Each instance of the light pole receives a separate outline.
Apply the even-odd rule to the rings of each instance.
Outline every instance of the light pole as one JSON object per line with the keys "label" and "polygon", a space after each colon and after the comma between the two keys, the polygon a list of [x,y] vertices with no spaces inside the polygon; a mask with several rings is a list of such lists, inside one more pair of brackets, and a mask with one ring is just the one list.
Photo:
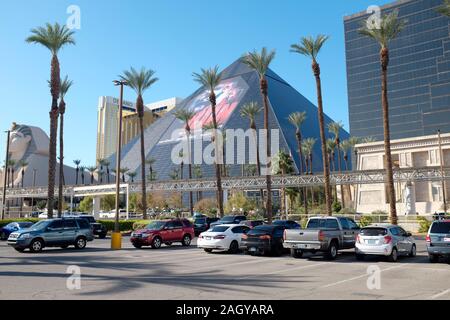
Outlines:
{"label": "light pole", "polygon": [[446,194],[446,186],[444,176],[444,171],[443,169],[444,165],[444,161],[442,149],[441,134],[440,129],[438,129],[438,133],[439,153],[440,161],[441,181],[443,198],[443,202],[444,212],[447,213]]}
{"label": "light pole", "polygon": [[6,152],[5,161],[5,166],[3,184],[2,206],[1,215],[1,220],[4,220],[5,209],[6,201],[6,191],[7,175],[9,159],[9,154],[10,134],[10,130],[8,130],[7,132],[6,130],[7,136]]}
{"label": "light pole", "polygon": [[117,134],[116,157],[116,183],[115,206],[115,217],[114,232],[112,233],[111,248],[114,249],[121,249],[121,235],[119,225],[119,219],[120,187],[120,173],[121,151],[121,146],[122,138],[121,140],[122,128],[122,118],[123,96],[123,87],[128,83],[124,81],[114,80],[113,82],[115,86],[120,86],[119,106],[118,117]]}
{"label": "light pole", "polygon": [[[36,175],[37,169],[33,168],[33,189],[35,188],[36,182]],[[32,196],[31,201],[31,211],[33,214],[34,210],[34,196]]]}

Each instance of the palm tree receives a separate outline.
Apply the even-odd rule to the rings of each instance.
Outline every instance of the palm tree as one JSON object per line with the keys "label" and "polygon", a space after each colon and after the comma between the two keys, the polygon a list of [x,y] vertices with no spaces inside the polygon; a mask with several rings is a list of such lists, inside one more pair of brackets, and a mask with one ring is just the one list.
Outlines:
{"label": "palm tree", "polygon": [[98,159],[97,162],[98,162],[99,170],[98,174],[99,176],[99,181],[101,185],[103,182],[103,176],[104,172],[103,168],[105,164],[105,159]]}
{"label": "palm tree", "polygon": [[[257,115],[262,109],[257,102],[251,102],[241,107],[240,113],[241,117],[249,119],[250,124],[249,124],[251,131],[252,129],[253,135],[254,143],[256,147],[256,158],[257,170],[259,177],[261,174],[261,166],[259,152],[259,146],[257,136],[257,130],[256,123],[255,119]],[[261,201],[264,202],[264,194],[261,188],[260,193]]]}
{"label": "palm tree", "polygon": [[130,179],[131,179],[131,183],[134,183],[134,179],[137,175],[137,173],[135,172],[128,172],[127,174]]}
{"label": "palm tree", "polygon": [[[341,173],[341,158],[340,133],[342,129],[343,131],[343,125],[340,121],[338,122],[332,122],[328,124],[328,131],[334,135],[335,149],[337,152],[338,168],[338,172]],[[345,208],[345,204],[344,193],[343,185],[341,183],[340,187],[341,195],[342,208]],[[334,155],[333,158],[334,160]]]}
{"label": "palm tree", "polygon": [[340,143],[340,147],[342,151],[345,164],[345,170],[348,171],[349,169],[348,159],[349,160],[348,154],[352,147],[352,146],[350,143],[349,139],[347,140],[345,140]]}
{"label": "palm tree", "polygon": [[150,181],[153,181],[154,180],[153,167],[153,166],[156,161],[156,159],[151,157],[146,160],[146,164],[150,165],[149,166],[149,176],[148,176]]}
{"label": "palm tree", "polygon": [[450,17],[450,0],[444,0],[444,1],[443,5],[438,8],[437,11],[438,12],[443,15]]}
{"label": "palm tree", "polygon": [[[276,170],[275,174],[281,174],[282,177],[288,174],[293,172],[293,163],[292,159],[290,155],[280,150],[276,157]],[[286,201],[286,197],[285,188],[284,185],[281,189],[281,212],[285,211],[286,219],[288,219],[287,214],[287,208],[285,207]]]}
{"label": "palm tree", "polygon": [[[28,165],[27,161],[21,160],[20,159],[19,164],[21,168],[21,188],[25,187],[24,186],[24,179],[25,169]],[[20,207],[19,218],[23,217],[22,216],[23,206],[23,198],[21,198],[20,201]]]}
{"label": "palm tree", "polygon": [[[331,164],[330,166],[330,170],[332,167],[332,171],[335,171],[334,151],[336,147],[336,144],[334,139],[329,138],[329,139],[326,140],[326,145],[329,163]],[[336,185],[332,186],[329,187],[334,190],[333,201],[333,202],[337,202],[337,192]]]}
{"label": "palm tree", "polygon": [[59,111],[60,121],[59,146],[60,150],[59,159],[60,160],[59,167],[59,177],[58,200],[59,198],[58,205],[58,217],[61,217],[62,213],[63,195],[64,171],[64,116],[66,108],[66,104],[64,99],[67,93],[73,84],[73,81],[69,80],[67,75],[61,82],[60,87],[60,94]]}
{"label": "palm tree", "polygon": [[90,174],[90,183],[91,185],[94,184],[94,174],[97,169],[97,167],[95,166],[90,166],[86,167],[86,168]]}
{"label": "palm tree", "polygon": [[[300,163],[300,173],[302,176],[304,172],[303,169],[304,164],[303,161],[302,142],[301,127],[303,123],[306,119],[306,112],[294,112],[289,115],[288,120],[296,129],[296,137],[298,148],[299,157]],[[303,198],[305,214],[308,214],[307,197],[306,192],[306,188],[303,188]]]}
{"label": "palm tree", "polygon": [[266,200],[266,210],[268,217],[268,223],[272,224],[272,204],[271,181],[271,163],[270,159],[271,155],[270,136],[269,131],[269,119],[268,84],[267,80],[265,76],[270,64],[275,56],[275,51],[267,52],[267,48],[262,48],[261,52],[254,51],[246,54],[242,59],[242,62],[258,73],[260,81],[260,89],[263,100],[264,112],[264,128],[266,131],[266,157],[267,155],[266,182],[267,193]]}
{"label": "palm tree", "polygon": [[390,219],[392,224],[397,224],[396,201],[394,184],[393,179],[393,175],[392,160],[390,142],[389,111],[387,77],[388,79],[389,50],[388,46],[391,40],[395,39],[397,36],[403,29],[407,21],[398,19],[398,11],[394,11],[389,14],[382,16],[379,28],[369,28],[367,24],[363,25],[363,27],[359,29],[360,34],[364,35],[376,41],[380,46],[380,60],[382,75],[382,99],[383,119],[384,135],[385,157],[385,163],[390,209]]}
{"label": "palm tree", "polygon": [[8,161],[8,163],[7,167],[9,168],[9,171],[8,188],[10,185],[11,182],[11,187],[14,188],[14,181],[15,169],[16,161],[11,159],[11,160]]}
{"label": "palm tree", "polygon": [[86,184],[85,183],[85,178],[84,173],[86,168],[84,166],[80,166],[79,169],[80,172],[82,185]]}
{"label": "palm tree", "polygon": [[60,67],[58,57],[59,51],[65,46],[71,44],[75,45],[75,41],[73,37],[75,31],[69,30],[65,25],[53,24],[47,23],[45,27],[38,27],[31,30],[31,35],[25,40],[29,43],[39,44],[49,49],[52,55],[51,64],[50,89],[52,100],[50,115],[50,133],[49,154],[48,177],[48,184],[47,209],[49,218],[53,218],[54,191],[55,185],[56,159],[56,149],[58,109],[58,100],[60,96],[61,79],[60,78]]}
{"label": "palm tree", "polygon": [[143,96],[144,92],[152,86],[159,78],[154,77],[155,71],[145,69],[143,66],[140,71],[136,71],[132,66],[129,71],[124,71],[124,73],[121,77],[121,79],[127,82],[129,87],[133,89],[137,95],[136,106],[138,116],[139,120],[140,136],[141,150],[140,148],[141,156],[141,185],[142,201],[143,219],[147,219],[147,210],[146,187],[145,153],[144,134],[144,126],[143,122],[144,114],[144,103]]}
{"label": "palm tree", "polygon": [[100,169],[99,170],[98,168],[97,173],[101,180],[97,182],[100,184],[102,184],[102,181],[101,181],[104,174],[104,170]]}
{"label": "palm tree", "polygon": [[320,72],[320,67],[317,61],[317,57],[324,43],[327,41],[328,37],[324,35],[318,35],[315,39],[311,37],[303,37],[299,44],[295,44],[291,45],[291,51],[312,58],[312,70],[315,77],[317,94],[318,108],[318,116],[320,131],[320,136],[322,148],[323,169],[325,189],[325,193],[326,211],[328,215],[332,215],[330,187],[330,170],[327,156],[326,143],[323,108],[322,95]]}
{"label": "palm tree", "polygon": [[[312,175],[313,173],[313,162],[312,164],[313,158],[313,151],[316,140],[315,138],[308,138],[304,140],[302,144],[303,152],[305,155],[306,173]],[[312,206],[314,206],[314,190],[312,186],[311,189]],[[307,196],[307,190],[305,190],[306,198]]]}
{"label": "palm tree", "polygon": [[223,190],[222,185],[219,159],[224,159],[219,154],[219,146],[215,137],[217,133],[218,124],[216,117],[216,100],[215,89],[221,81],[221,77],[218,66],[213,67],[215,68],[201,69],[201,73],[193,73],[194,80],[201,84],[203,86],[209,91],[209,99],[211,106],[211,110],[213,129],[213,137],[215,145],[215,155],[216,159],[215,164],[217,191],[217,199],[218,209],[220,217],[223,217],[224,213],[223,202]]}
{"label": "palm tree", "polygon": [[110,162],[109,160],[105,159],[104,158],[103,164],[106,168],[106,173],[108,185],[110,182],[110,171],[109,167],[111,163]]}
{"label": "palm tree", "polygon": [[76,183],[74,184],[78,185],[78,179],[80,167],[79,166],[81,162],[81,160],[76,159],[78,160],[73,160],[73,162],[76,166]]}
{"label": "palm tree", "polygon": [[[203,176],[202,170],[200,165],[194,165],[193,168],[193,175],[195,179],[201,179]],[[201,200],[202,198],[202,191],[197,191],[197,202]]]}
{"label": "palm tree", "polygon": [[[185,129],[187,140],[187,156],[189,160],[188,165],[188,169],[189,179],[192,179],[192,174],[191,151],[191,140],[190,142],[191,128],[189,124],[189,123],[194,116],[195,112],[190,110],[184,109],[178,109],[174,114],[174,116],[185,123]],[[193,193],[191,190],[189,193],[190,213],[192,217],[194,213],[193,210]]]}
{"label": "palm tree", "polygon": [[[122,175],[122,182],[125,183],[125,175],[129,170],[129,168],[125,167],[124,168],[120,168],[120,172]],[[146,210],[145,211],[146,213]]]}

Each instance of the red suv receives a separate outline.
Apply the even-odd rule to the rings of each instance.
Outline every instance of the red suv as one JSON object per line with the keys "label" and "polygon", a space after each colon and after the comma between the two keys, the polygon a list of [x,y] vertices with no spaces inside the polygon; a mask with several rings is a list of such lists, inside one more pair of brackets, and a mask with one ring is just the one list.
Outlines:
{"label": "red suv", "polygon": [[183,246],[189,246],[194,236],[194,226],[186,219],[171,219],[173,220],[157,221],[153,221],[148,224],[145,229],[134,231],[131,235],[131,242],[135,248],[140,248],[143,246],[152,246],[152,248],[156,249],[160,248],[162,244],[170,245],[174,242],[181,242]]}

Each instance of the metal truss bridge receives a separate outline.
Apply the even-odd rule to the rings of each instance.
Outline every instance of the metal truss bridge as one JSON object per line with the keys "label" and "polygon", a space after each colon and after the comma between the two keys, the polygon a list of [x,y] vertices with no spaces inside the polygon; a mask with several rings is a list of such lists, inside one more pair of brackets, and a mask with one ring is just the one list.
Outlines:
{"label": "metal truss bridge", "polygon": [[[152,181],[147,183],[147,191],[176,191],[180,192],[197,191],[215,191],[217,187],[215,178],[197,180],[194,179],[186,180]],[[394,182],[435,181],[450,180],[450,167],[445,167],[442,172],[439,168],[412,168],[398,169],[394,170]],[[386,182],[385,170],[368,170],[366,171],[353,171],[338,173],[333,172],[330,177],[332,185],[347,185],[376,184]],[[321,186],[325,183],[323,175],[314,174],[316,175],[292,175],[286,176],[272,175],[272,188],[291,187],[298,187]],[[222,177],[222,186],[224,190],[257,190],[266,188],[266,180],[265,176],[252,176],[248,177]],[[64,196],[73,198],[73,197],[96,196],[114,194],[116,189],[115,184],[106,184],[104,185],[97,185],[77,186],[71,185],[65,186],[63,192]],[[6,199],[23,198],[47,198],[47,187],[32,187],[30,188],[7,188]],[[120,192],[125,194],[134,193],[140,193],[141,183],[124,183],[120,185]],[[55,189],[55,197],[58,193],[57,186]],[[3,191],[0,187],[0,200]]]}

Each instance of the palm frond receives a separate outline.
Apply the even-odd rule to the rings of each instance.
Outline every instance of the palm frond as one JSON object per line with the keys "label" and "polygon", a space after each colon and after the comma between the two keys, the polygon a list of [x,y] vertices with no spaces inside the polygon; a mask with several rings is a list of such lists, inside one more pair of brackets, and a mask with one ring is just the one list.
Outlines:
{"label": "palm frond", "polygon": [[275,50],[271,50],[269,53],[264,46],[260,52],[254,50],[253,52],[249,52],[241,58],[241,61],[251,69],[255,70],[259,74],[260,78],[264,77],[269,67],[275,56]]}
{"label": "palm frond", "polygon": [[301,38],[299,43],[291,45],[291,52],[297,53],[312,58],[315,62],[317,59],[317,57],[323,45],[329,38],[329,36],[319,34],[315,39],[311,36]]}
{"label": "palm frond", "polygon": [[438,7],[436,11],[439,13],[448,17],[450,17],[450,0],[444,0],[444,2],[442,6]]}
{"label": "palm frond", "polygon": [[127,85],[135,91],[137,95],[143,95],[143,93],[155,83],[159,80],[157,77],[154,77],[155,71],[143,67],[138,71],[132,67],[130,67],[130,70],[123,71],[123,75],[120,75],[121,80],[127,82]]}
{"label": "palm frond", "polygon": [[31,35],[26,38],[26,42],[31,43],[40,44],[49,49],[53,53],[51,54],[57,55],[60,49],[66,45],[70,44],[75,45],[76,43],[73,37],[74,31],[67,28],[66,25],[61,25],[57,23],[53,25],[47,23],[45,27],[38,27],[31,30]]}
{"label": "palm frond", "polygon": [[195,112],[187,109],[179,109],[174,112],[174,116],[185,123],[187,123],[195,116]]}
{"label": "palm frond", "polygon": [[298,129],[301,127],[302,123],[306,120],[307,116],[306,117],[306,112],[293,112],[295,113],[291,113],[288,117],[288,121],[294,126]]}
{"label": "palm frond", "polygon": [[67,74],[64,79],[61,81],[60,92],[60,98],[63,99],[66,95],[69,90],[72,86],[73,85],[73,81],[68,79],[68,78]]}
{"label": "palm frond", "polygon": [[219,66],[215,65],[217,66],[209,68],[208,69],[204,69],[202,68],[200,73],[193,73],[194,82],[195,81],[199,83],[210,91],[214,91],[215,89],[219,84],[221,80],[221,75],[219,72]]}
{"label": "palm frond", "polygon": [[341,121],[337,121],[339,122],[332,122],[328,124],[328,128],[329,132],[333,134],[337,140],[338,137],[339,139],[340,133],[340,132],[343,128],[343,125]]}
{"label": "palm frond", "polygon": [[390,13],[382,16],[379,26],[373,26],[369,24],[370,20],[363,21],[362,27],[357,31],[361,34],[368,37],[373,39],[379,43],[382,48],[386,48],[391,40],[395,39],[398,35],[404,28],[408,20],[398,18],[398,10],[395,10]]}
{"label": "palm frond", "polygon": [[256,116],[262,109],[258,104],[258,103],[254,101],[249,103],[248,103],[241,107],[240,113],[241,117],[250,119],[250,121],[254,121]]}

